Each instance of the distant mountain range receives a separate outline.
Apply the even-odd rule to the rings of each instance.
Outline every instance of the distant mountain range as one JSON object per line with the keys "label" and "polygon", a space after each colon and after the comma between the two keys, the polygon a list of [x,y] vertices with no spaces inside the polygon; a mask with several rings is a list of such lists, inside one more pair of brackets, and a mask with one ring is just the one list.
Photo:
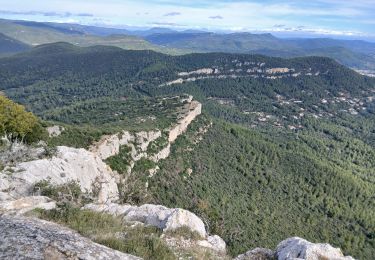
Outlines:
{"label": "distant mountain range", "polygon": [[32,48],[28,45],[19,41],[9,37],[1,33],[0,34],[0,57],[10,55],[15,53],[24,51],[29,49]]}
{"label": "distant mountain range", "polygon": [[[178,31],[166,28],[153,28],[146,30],[135,30],[89,26],[76,24],[56,23],[43,23],[27,21],[0,20],[0,32],[13,39],[15,51],[23,51],[24,49],[17,49],[17,45],[21,44],[34,46],[42,44],[64,41],[79,46],[108,45],[133,50],[150,50],[175,55],[197,52],[219,52],[260,54],[279,57],[318,56],[330,57],[344,65],[355,69],[375,71],[375,43],[358,40],[341,40],[326,38],[296,38],[286,39],[278,38],[270,34],[232,33],[224,34],[192,30]],[[7,51],[0,46],[0,55]],[[7,48],[11,48],[8,41]]]}

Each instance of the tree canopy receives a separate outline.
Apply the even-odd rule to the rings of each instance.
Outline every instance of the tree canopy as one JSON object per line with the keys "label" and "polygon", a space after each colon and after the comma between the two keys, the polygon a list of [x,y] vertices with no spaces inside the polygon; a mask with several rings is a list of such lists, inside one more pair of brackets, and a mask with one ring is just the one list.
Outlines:
{"label": "tree canopy", "polygon": [[24,140],[27,134],[31,134],[38,124],[38,118],[30,112],[26,111],[24,106],[20,105],[16,103],[4,96],[0,96],[0,135],[5,137],[9,140],[13,141],[19,139]]}

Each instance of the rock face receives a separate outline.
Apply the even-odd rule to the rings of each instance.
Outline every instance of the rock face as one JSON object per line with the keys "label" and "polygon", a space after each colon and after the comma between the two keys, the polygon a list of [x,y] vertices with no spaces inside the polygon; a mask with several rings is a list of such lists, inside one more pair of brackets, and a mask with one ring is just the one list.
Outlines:
{"label": "rock face", "polygon": [[213,250],[218,252],[225,253],[226,251],[226,244],[224,240],[220,237],[218,235],[214,235],[212,236],[208,236],[206,240],[202,240],[198,241],[198,245],[209,248],[213,249]]}
{"label": "rock face", "polygon": [[12,200],[0,202],[0,214],[8,214],[12,215],[14,214],[19,215],[27,212],[36,208],[38,208],[48,210],[54,209],[56,206],[56,202],[47,197],[41,196],[29,196],[31,197],[26,197],[15,200]]}
{"label": "rock face", "polygon": [[157,162],[163,159],[166,159],[170,154],[171,148],[171,144],[169,143],[166,147],[162,149],[157,153],[153,155],[150,156],[150,159],[155,162]]}
{"label": "rock face", "polygon": [[335,260],[353,260],[353,258],[349,256],[345,257],[339,248],[335,248],[328,244],[315,244],[301,238],[293,237],[283,241],[278,245],[275,253],[275,257],[279,260],[303,259],[310,260],[334,259]]}
{"label": "rock face", "polygon": [[65,130],[64,127],[56,125],[48,127],[46,129],[50,137],[56,137],[60,135],[61,135],[61,133]]}
{"label": "rock face", "polygon": [[189,112],[181,118],[178,122],[176,126],[172,127],[172,128],[169,132],[169,139],[168,137],[169,142],[174,142],[177,138],[180,135],[185,132],[190,123],[199,115],[201,114],[202,110],[202,104],[196,101],[192,101],[189,105]]}
{"label": "rock face", "polygon": [[201,114],[202,106],[198,101],[192,101],[193,97],[191,96],[181,100],[184,104],[184,109],[181,111],[182,115],[177,122],[177,123],[168,129],[168,143],[155,153],[151,154],[147,152],[150,143],[163,136],[161,130],[149,131],[143,131],[135,133],[131,133],[126,130],[116,134],[102,137],[100,141],[92,145],[89,150],[98,156],[103,160],[107,159],[112,156],[119,154],[121,147],[126,145],[130,150],[130,158],[128,172],[130,175],[135,162],[143,158],[147,158],[156,163],[163,159],[165,159],[169,156],[171,149],[171,144],[182,134],[186,131],[189,125],[197,116]]}
{"label": "rock face", "polygon": [[103,212],[122,217],[125,221],[132,222],[140,222],[147,225],[151,225],[159,228],[165,231],[169,231],[184,227],[188,227],[192,231],[194,231],[204,238],[207,236],[204,224],[202,220],[194,214],[186,210],[177,208],[175,209],[170,209],[163,206],[147,204],[140,206],[121,205],[113,203],[107,204],[88,204],[83,208],[98,212]]}
{"label": "rock face", "polygon": [[118,199],[118,189],[115,179],[115,175],[107,165],[96,155],[84,149],[78,149],[61,146],[57,148],[56,155],[51,158],[31,161],[18,164],[12,169],[12,173],[8,174],[0,174],[0,192],[7,192],[9,196],[15,199],[30,195],[34,184],[43,180],[49,180],[52,184],[59,185],[65,184],[72,181],[76,181],[80,186],[82,191],[89,192],[99,191],[99,201],[104,202]]}
{"label": "rock face", "polygon": [[88,260],[101,259],[128,259],[130,260],[141,259],[134,256],[126,254],[120,252],[95,243],[88,239],[83,237],[67,228],[62,227],[56,224],[41,220],[21,217],[12,217],[2,216],[0,219],[0,228],[1,232],[0,241],[0,259],[84,259]]}
{"label": "rock face", "polygon": [[[132,154],[134,159],[136,159],[139,153],[146,151],[149,144],[161,136],[161,131],[151,131],[147,132],[143,131],[133,134],[127,131],[122,132],[114,135],[102,137],[100,141],[92,146],[89,150],[99,156],[103,160],[104,160],[110,157],[118,154],[121,146],[126,145],[133,144]],[[139,151],[136,149],[138,147]]]}
{"label": "rock face", "polygon": [[274,253],[272,250],[263,248],[256,248],[254,249],[249,251],[244,254],[240,255],[235,258],[235,260],[271,260],[275,259],[274,257]]}

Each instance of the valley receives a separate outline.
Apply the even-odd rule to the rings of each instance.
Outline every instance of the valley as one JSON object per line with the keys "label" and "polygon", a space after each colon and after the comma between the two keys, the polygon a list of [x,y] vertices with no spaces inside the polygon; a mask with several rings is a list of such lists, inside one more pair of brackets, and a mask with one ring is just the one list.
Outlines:
{"label": "valley", "polygon": [[[329,58],[317,57],[304,57],[287,59],[247,54],[206,53],[171,56],[151,51],[137,51],[105,46],[79,47],[66,43],[53,43],[39,46],[20,54],[0,59],[0,90],[9,98],[21,104],[40,118],[40,124],[53,134],[38,136],[44,143],[34,144],[41,157],[10,160],[2,160],[1,189],[3,198],[21,199],[32,192],[69,205],[62,208],[34,212],[38,217],[62,223],[99,242],[138,256],[146,256],[150,251],[138,246],[113,246],[123,242],[103,240],[74,224],[88,213],[92,219],[101,218],[99,212],[118,212],[124,218],[131,218],[129,208],[138,221],[145,222],[143,216],[164,216],[177,208],[186,210],[201,220],[208,235],[199,243],[207,246],[215,235],[220,236],[226,244],[226,254],[219,257],[234,257],[256,247],[276,248],[280,242],[289,237],[299,236],[314,242],[325,241],[359,259],[370,259],[374,253],[375,207],[373,196],[375,189],[375,139],[374,124],[375,80],[370,77],[363,76]],[[142,238],[129,231],[133,239],[143,245],[149,241],[164,241],[161,230],[151,230],[139,229]],[[184,254],[202,257],[202,246],[194,242],[187,249],[171,236],[166,241]],[[32,172],[42,167],[55,169],[49,173],[53,183],[43,182],[44,174]],[[66,180],[76,179],[83,190],[78,192],[75,185]],[[100,202],[116,203],[109,208],[94,205]],[[157,252],[170,256],[170,250],[160,246]],[[89,205],[99,213],[85,212],[84,205]],[[39,177],[36,184],[22,176]],[[218,259],[217,251],[210,250],[212,259]],[[74,173],[82,172],[82,176],[70,176]],[[41,199],[40,205],[51,202]],[[28,183],[26,191],[21,184]],[[130,230],[120,225],[119,229]],[[142,205],[155,205],[149,208]],[[195,236],[189,233],[183,236]]]}

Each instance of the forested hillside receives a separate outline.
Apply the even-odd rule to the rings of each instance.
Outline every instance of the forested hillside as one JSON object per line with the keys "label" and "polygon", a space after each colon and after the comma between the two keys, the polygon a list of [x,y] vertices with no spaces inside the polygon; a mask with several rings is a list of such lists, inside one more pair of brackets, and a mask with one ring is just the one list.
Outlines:
{"label": "forested hillside", "polygon": [[0,57],[13,54],[27,50],[31,47],[19,41],[11,38],[1,33],[0,34]]}
{"label": "forested hillside", "polygon": [[374,57],[375,49],[375,44],[370,42],[361,41],[339,40],[322,38],[302,39],[282,39],[269,34],[233,33],[229,34],[207,33],[183,33],[173,32],[171,33],[159,33],[146,36],[145,39],[152,43],[165,47],[189,50],[195,52],[218,52],[241,53],[253,53],[279,57],[317,56],[330,57],[347,66],[354,68],[375,70],[375,61]]}
{"label": "forested hillside", "polygon": [[[142,167],[135,169],[125,193],[133,193],[131,197],[123,197],[124,201],[162,203],[169,206],[187,208],[204,218],[209,229],[223,237],[228,244],[230,253],[234,255],[255,247],[274,247],[279,240],[296,235],[315,241],[326,241],[361,259],[370,259],[375,253],[375,207],[373,195],[375,191],[375,105],[375,80],[362,76],[330,59],[317,57],[287,59],[273,58],[257,55],[212,53],[170,56],[150,51],[125,51],[119,48],[102,46],[83,48],[64,43],[40,46],[22,54],[0,59],[0,90],[16,101],[21,103],[45,120],[62,123],[71,131],[64,138],[77,138],[73,143],[87,145],[106,129],[118,129],[145,113],[156,113],[167,120],[155,122],[164,128],[168,123],[168,110],[162,110],[155,106],[145,108],[136,103],[155,104],[159,97],[190,94],[202,103],[204,113],[172,147],[171,156],[160,163],[160,171],[150,179]],[[141,126],[147,128],[152,121]],[[148,188],[144,188],[147,180]]]}

